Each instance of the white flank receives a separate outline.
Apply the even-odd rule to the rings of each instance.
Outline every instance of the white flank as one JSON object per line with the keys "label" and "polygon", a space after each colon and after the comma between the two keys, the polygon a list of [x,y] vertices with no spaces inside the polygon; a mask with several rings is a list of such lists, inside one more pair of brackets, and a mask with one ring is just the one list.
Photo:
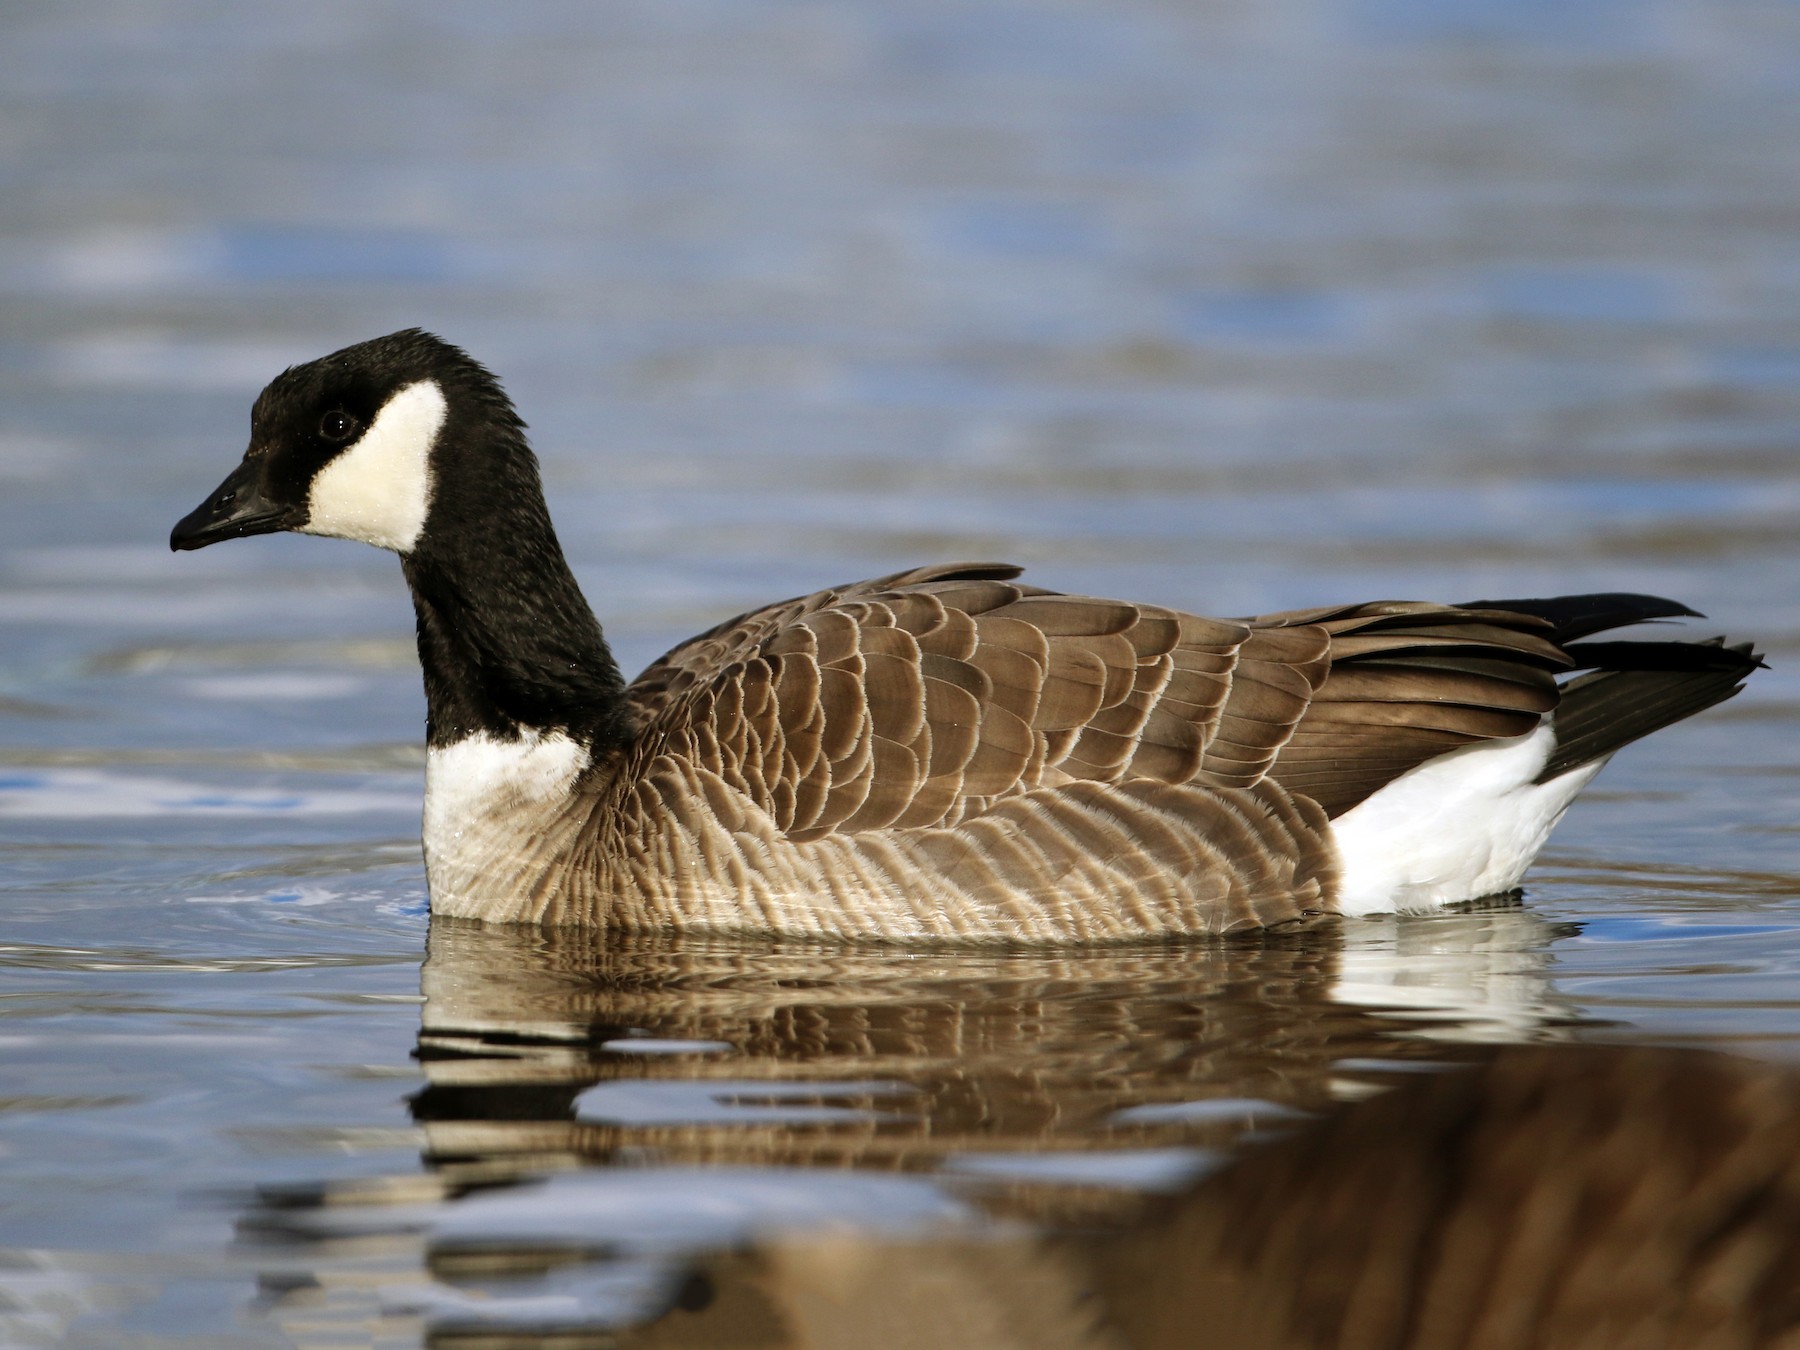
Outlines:
{"label": "white flank", "polygon": [[1350,915],[1426,909],[1503,892],[1516,886],[1569,804],[1603,766],[1604,760],[1578,767],[1544,784],[1533,783],[1554,749],[1555,737],[1547,721],[1527,736],[1475,744],[1430,760],[1402,776],[1332,823],[1342,867],[1340,909]]}
{"label": "white flank", "polygon": [[301,532],[351,539],[406,554],[415,545],[424,526],[432,492],[430,454],[446,415],[446,402],[437,382],[426,380],[406,386],[390,398],[361,437],[326,464],[313,480],[309,495],[309,515]]}
{"label": "white flank", "polygon": [[424,815],[424,841],[428,858],[451,859],[465,848],[465,835],[493,821],[506,830],[526,829],[541,807],[561,800],[590,761],[586,748],[562,733],[543,734],[527,729],[518,740],[502,740],[483,733],[428,753]]}

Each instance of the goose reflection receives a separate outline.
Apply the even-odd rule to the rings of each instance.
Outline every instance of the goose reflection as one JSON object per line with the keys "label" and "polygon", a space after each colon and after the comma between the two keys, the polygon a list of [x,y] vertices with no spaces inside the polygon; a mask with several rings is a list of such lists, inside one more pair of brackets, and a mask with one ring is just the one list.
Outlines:
{"label": "goose reflection", "polygon": [[[966,1166],[973,1159],[1173,1147],[1228,1148],[1239,1135],[1355,1092],[1343,1068],[1445,1059],[1447,1043],[1510,1039],[1568,1016],[1547,995],[1548,944],[1565,931],[1515,906],[1476,913],[1251,937],[1215,944],[1070,952],[916,951],[506,929],[434,920],[423,978],[425,1000],[419,1052],[430,1084],[412,1103],[436,1166],[484,1175],[618,1161],[700,1164],[846,1165],[916,1171],[951,1163],[992,1179],[1006,1167]],[[1107,1200],[1129,1210],[1129,1186]]]}
{"label": "goose reflection", "polygon": [[[504,1323],[595,1328],[645,1322],[678,1302],[693,1253],[821,1226],[895,1235],[981,1231],[1020,1218],[1043,1230],[1140,1225],[1161,1196],[1193,1183],[1250,1140],[1263,1139],[1424,1070],[1487,1058],[1498,1040],[1559,1037],[1571,1014],[1549,995],[1552,944],[1570,931],[1513,904],[1413,920],[1343,924],[1201,944],[1046,952],[875,948],[492,927],[434,918],[429,932],[418,1053],[427,1081],[409,1104],[423,1140],[424,1173],[270,1192],[245,1218],[246,1235],[285,1242],[284,1259],[311,1265],[272,1281],[276,1317],[423,1318],[446,1343]],[[333,1280],[331,1253],[341,1243],[390,1242],[398,1276],[378,1302]]]}

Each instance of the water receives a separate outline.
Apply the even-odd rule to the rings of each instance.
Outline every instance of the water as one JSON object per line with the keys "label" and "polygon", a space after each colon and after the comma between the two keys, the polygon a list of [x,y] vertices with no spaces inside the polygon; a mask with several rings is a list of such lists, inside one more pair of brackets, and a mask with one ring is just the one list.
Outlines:
{"label": "water", "polygon": [[[0,17],[0,995],[0,1340],[94,1346],[449,1343],[495,1321],[521,1328],[624,1326],[687,1299],[691,1253],[779,1232],[865,1231],[922,1241],[1008,1225],[1130,1225],[1145,1198],[1216,1168],[1240,1139],[1506,1041],[1654,1040],[1800,1059],[1800,588],[1799,18],[1775,0],[1259,4],[542,4],[519,11],[405,0],[260,13],[207,0],[82,0]],[[1774,662],[1734,704],[1623,756],[1567,819],[1518,906],[1196,950],[966,955],[588,939],[428,925],[416,839],[422,702],[394,560],[347,544],[273,538],[171,558],[165,533],[237,460],[254,392],[283,365],[410,323],[443,332],[501,371],[532,425],[566,547],[626,666],[754,602],[931,559],[1012,558],[1045,583],[1231,614],[1341,599],[1627,589],[1674,594]]]}

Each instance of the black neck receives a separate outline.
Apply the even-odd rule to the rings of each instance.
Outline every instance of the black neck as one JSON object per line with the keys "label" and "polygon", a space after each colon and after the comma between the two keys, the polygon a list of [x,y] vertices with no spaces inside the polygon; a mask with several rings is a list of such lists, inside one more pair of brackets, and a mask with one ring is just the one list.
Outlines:
{"label": "black neck", "polygon": [[509,740],[525,729],[564,732],[597,750],[615,748],[630,735],[624,682],[595,618],[565,561],[545,508],[535,461],[515,425],[486,428],[489,442],[478,455],[461,455],[455,445],[439,445],[437,459],[455,464],[455,476],[441,475],[423,537],[402,562],[414,599],[428,713],[428,745],[441,748],[480,732]]}

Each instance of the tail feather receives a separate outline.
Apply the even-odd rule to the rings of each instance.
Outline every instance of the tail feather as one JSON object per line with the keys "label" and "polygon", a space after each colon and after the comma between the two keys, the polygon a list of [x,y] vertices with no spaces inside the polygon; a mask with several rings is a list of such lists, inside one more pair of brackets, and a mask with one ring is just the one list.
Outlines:
{"label": "tail feather", "polygon": [[1765,664],[1749,643],[1726,646],[1722,637],[1698,643],[1641,643],[1621,642],[1576,644],[1568,650],[1584,665],[1601,666],[1564,684],[1551,722],[1557,745],[1535,781],[1541,785],[1581,766],[1606,758],[1622,746],[1735,696],[1750,673]]}
{"label": "tail feather", "polygon": [[1552,724],[1557,745],[1535,782],[1545,783],[1579,767],[1602,760],[1623,746],[1736,695],[1749,673],[1765,664],[1749,644],[1726,645],[1723,637],[1701,642],[1580,641],[1595,633],[1661,619],[1701,616],[1694,610],[1667,598],[1631,593],[1598,593],[1547,598],[1471,602],[1462,608],[1525,613],[1544,620],[1577,669],[1586,672],[1562,684]]}
{"label": "tail feather", "polygon": [[1470,610],[1492,610],[1532,615],[1549,623],[1556,641],[1565,644],[1598,632],[1659,619],[1705,617],[1686,606],[1663,597],[1631,593],[1595,593],[1545,598],[1466,602],[1457,607]]}
{"label": "tail feather", "polygon": [[1721,637],[1708,640],[1665,642],[1616,641],[1571,643],[1565,649],[1580,671],[1736,671],[1741,677],[1762,664],[1760,657],[1749,654],[1747,646],[1728,647]]}

